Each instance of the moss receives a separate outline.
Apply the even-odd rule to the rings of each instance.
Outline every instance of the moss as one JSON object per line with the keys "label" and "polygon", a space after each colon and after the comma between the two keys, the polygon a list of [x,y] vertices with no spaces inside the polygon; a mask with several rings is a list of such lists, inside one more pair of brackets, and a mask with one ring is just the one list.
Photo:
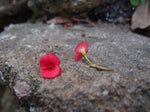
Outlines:
{"label": "moss", "polygon": [[0,69],[3,75],[4,79],[6,82],[7,84],[8,82],[9,86],[14,86],[16,81],[17,79],[18,81],[19,77],[17,74],[18,74],[18,70],[12,67],[9,67],[9,66],[5,64],[1,64],[0,67],[2,69]]}
{"label": "moss", "polygon": [[40,87],[40,83],[42,83],[40,81],[36,80],[31,76],[28,75],[25,80],[30,86],[32,93],[37,92]]}

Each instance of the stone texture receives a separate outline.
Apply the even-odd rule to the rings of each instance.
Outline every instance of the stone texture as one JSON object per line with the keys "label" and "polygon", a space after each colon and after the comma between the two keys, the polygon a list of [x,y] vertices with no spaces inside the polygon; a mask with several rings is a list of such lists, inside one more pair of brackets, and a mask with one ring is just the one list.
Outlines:
{"label": "stone texture", "polygon": [[0,0],[0,31],[4,29],[3,28],[11,23],[16,23],[16,22],[18,23],[26,21],[28,17],[29,18],[31,15],[31,10],[29,10],[29,8],[27,6],[27,0]]}
{"label": "stone texture", "polygon": [[101,21],[105,21],[113,23],[123,23],[123,24],[131,21],[131,17],[133,13],[135,10],[135,6],[132,5],[129,0],[117,0],[117,1],[110,4],[107,4],[101,5],[95,8],[88,13],[88,18],[91,20],[100,22]]}
{"label": "stone texture", "polygon": [[[48,111],[53,112],[102,112],[106,111],[111,112],[149,112],[150,108],[150,39],[146,37],[132,33],[127,25],[101,24],[94,27],[89,27],[81,25],[75,26],[72,28],[65,28],[59,25],[54,26],[52,25],[46,25],[41,23],[39,24],[25,24],[11,25],[6,28],[4,32],[0,34],[0,70],[4,79],[23,105],[25,106],[27,111],[35,110],[38,112]],[[45,79],[40,75],[39,58],[46,53],[54,53],[60,58],[62,71],[60,76],[54,79]],[[74,50],[77,44],[82,41],[85,41],[89,43],[89,49],[88,56],[92,62],[100,65],[115,69],[115,72],[99,71],[89,67],[84,59],[77,62],[73,59],[75,54]]]}
{"label": "stone texture", "polygon": [[28,0],[28,7],[32,9],[36,16],[38,15],[38,16],[40,15],[45,16],[49,16],[47,17],[60,14],[66,16],[73,15],[75,13],[80,13],[87,12],[92,9],[98,6],[99,5],[103,5],[105,3],[111,3],[117,0]]}
{"label": "stone texture", "polygon": [[11,16],[16,14],[20,12],[22,7],[22,10],[25,10],[25,6],[27,9],[27,5],[26,7],[27,0],[16,0],[18,1],[14,0],[12,1],[8,0],[10,1],[7,0],[3,1],[5,0],[0,0],[0,18],[3,18],[1,17],[8,15],[6,16]]}

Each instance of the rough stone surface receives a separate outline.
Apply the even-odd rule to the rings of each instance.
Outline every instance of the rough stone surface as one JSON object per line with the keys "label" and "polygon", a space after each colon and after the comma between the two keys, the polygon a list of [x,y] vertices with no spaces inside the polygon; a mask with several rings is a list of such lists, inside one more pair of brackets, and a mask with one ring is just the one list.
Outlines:
{"label": "rough stone surface", "polygon": [[18,23],[26,21],[28,17],[29,18],[31,15],[31,10],[29,10],[29,8],[27,6],[27,0],[0,0],[0,31],[4,29],[3,28],[11,23]]}
{"label": "rough stone surface", "polygon": [[[29,24],[11,25],[6,28],[4,32],[0,34],[0,69],[2,73],[1,77],[5,80],[11,89],[19,99],[21,103],[25,106],[27,111],[31,111],[44,112],[50,111],[51,112],[123,112],[149,112],[150,108],[150,38],[135,34],[131,32],[128,25],[101,24],[94,27],[90,27],[79,25],[72,28],[65,28],[60,26],[45,25],[41,23],[39,24]],[[46,53],[54,53],[60,58],[62,71],[60,76],[54,79],[45,79],[40,75],[39,58]],[[82,41],[85,41],[89,43],[89,49],[88,56],[92,62],[104,66],[115,69],[115,72],[99,71],[89,67],[84,59],[77,62],[73,59],[75,54],[74,50],[77,44]]]}
{"label": "rough stone surface", "polygon": [[117,0],[28,0],[28,7],[30,7],[36,15],[40,15],[53,16],[50,14],[62,14],[66,16],[74,13],[79,13],[86,12],[99,5],[103,5],[105,3],[111,3]]}
{"label": "rough stone surface", "polygon": [[129,22],[132,15],[135,9],[135,6],[132,5],[129,0],[117,0],[117,1],[110,4],[107,4],[101,5],[95,8],[88,13],[88,18],[91,20],[100,22],[101,21],[105,21],[113,23],[125,23]]}

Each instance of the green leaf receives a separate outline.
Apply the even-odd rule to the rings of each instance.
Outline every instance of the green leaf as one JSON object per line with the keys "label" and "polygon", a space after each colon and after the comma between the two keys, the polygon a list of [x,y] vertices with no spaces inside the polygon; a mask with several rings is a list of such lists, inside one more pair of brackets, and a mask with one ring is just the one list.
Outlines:
{"label": "green leaf", "polygon": [[144,5],[145,1],[146,0],[141,0],[141,4]]}
{"label": "green leaf", "polygon": [[[140,0],[130,0],[131,4],[135,6],[139,5],[140,1]],[[144,0],[144,1],[145,1],[146,0]],[[141,2],[142,2],[143,1],[141,1]]]}

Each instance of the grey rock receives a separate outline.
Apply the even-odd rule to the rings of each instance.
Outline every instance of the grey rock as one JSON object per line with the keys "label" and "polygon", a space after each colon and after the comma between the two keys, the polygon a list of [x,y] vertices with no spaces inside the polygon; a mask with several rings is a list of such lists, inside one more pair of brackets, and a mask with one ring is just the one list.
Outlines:
{"label": "grey rock", "polygon": [[80,13],[87,12],[93,8],[97,7],[99,5],[103,5],[105,3],[111,3],[117,0],[29,0],[28,3],[28,7],[32,9],[36,16],[37,15],[45,15],[49,17],[49,16],[61,14],[61,15],[65,15],[65,16],[77,13]]}
{"label": "grey rock", "polygon": [[[81,25],[75,26],[71,28],[65,28],[59,25],[51,26],[53,25],[46,25],[41,23],[39,24],[25,24],[11,25],[5,29],[5,31],[0,34],[0,68],[1,74],[11,89],[19,99],[22,104],[29,110],[38,110],[38,112],[48,111],[61,112],[100,112],[106,111],[137,112],[148,112],[150,109],[150,45],[150,39],[146,37],[132,33],[128,25],[101,24],[94,27],[89,27]],[[54,53],[60,58],[62,71],[60,76],[54,79],[45,79],[41,76],[39,64],[40,57],[47,53]],[[89,50],[87,56],[91,59],[93,63],[115,69],[115,72],[99,71],[93,68],[89,68],[85,60],[75,61],[74,58],[75,53],[74,50],[77,44],[82,41],[86,41],[89,45]],[[107,95],[103,95],[107,89],[108,93]],[[138,67],[142,65],[142,69]]]}
{"label": "grey rock", "polygon": [[31,12],[27,6],[27,0],[0,0],[0,31],[4,29],[3,28],[11,23],[21,22],[26,21],[24,20],[29,17],[27,17],[28,15],[30,18],[30,14]]}

